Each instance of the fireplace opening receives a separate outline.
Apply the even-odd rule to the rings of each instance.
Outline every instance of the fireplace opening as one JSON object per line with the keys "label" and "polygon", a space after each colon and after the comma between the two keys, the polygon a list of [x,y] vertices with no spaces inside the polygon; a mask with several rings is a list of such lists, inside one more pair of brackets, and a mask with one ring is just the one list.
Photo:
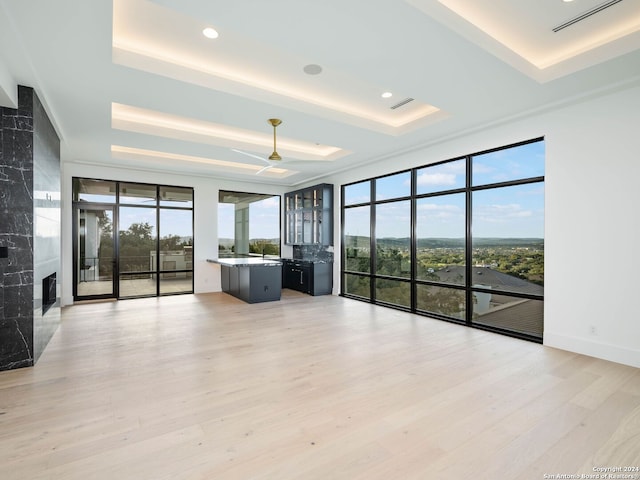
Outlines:
{"label": "fireplace opening", "polygon": [[56,295],[57,289],[56,272],[44,278],[42,282],[42,313],[43,315],[47,312],[50,307],[56,303]]}

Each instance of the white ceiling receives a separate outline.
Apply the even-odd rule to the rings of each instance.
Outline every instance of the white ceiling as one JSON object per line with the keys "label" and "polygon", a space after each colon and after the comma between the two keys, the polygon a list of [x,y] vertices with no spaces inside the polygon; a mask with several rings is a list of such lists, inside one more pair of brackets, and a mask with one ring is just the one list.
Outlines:
{"label": "white ceiling", "polygon": [[[61,137],[63,161],[146,169],[291,185],[381,159],[549,106],[640,82],[640,0],[623,0],[555,34],[552,28],[603,4],[602,0],[368,0],[90,0],[0,0],[0,103],[14,107],[16,83],[34,87],[48,110]],[[268,118],[280,118],[283,122],[277,129],[277,149],[284,161],[256,176],[273,148],[273,131]],[[216,28],[220,35],[213,41],[200,33],[206,25]],[[322,73],[308,76],[302,69],[309,64],[321,65]],[[390,107],[410,97],[412,101],[394,110]],[[384,91],[394,92],[390,99],[380,98]]]}

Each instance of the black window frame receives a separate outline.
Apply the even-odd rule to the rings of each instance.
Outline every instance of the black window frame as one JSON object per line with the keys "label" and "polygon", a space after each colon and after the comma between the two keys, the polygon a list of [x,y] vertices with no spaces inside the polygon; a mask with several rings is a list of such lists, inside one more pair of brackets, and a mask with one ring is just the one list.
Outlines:
{"label": "black window frame", "polygon": [[[112,207],[114,214],[113,226],[114,234],[114,253],[115,261],[113,271],[114,283],[113,296],[109,295],[108,298],[125,299],[154,297],[189,294],[194,294],[195,264],[194,260],[195,256],[195,201],[194,188],[186,186],[115,180],[99,178],[81,177],[73,177],[72,178],[72,206],[74,218],[79,207],[90,205],[102,205]],[[125,272],[120,271],[120,206],[150,209],[155,209],[156,233],[155,243],[156,247],[156,270]],[[161,268],[160,261],[160,214],[160,210],[170,210],[191,211],[191,225],[192,229],[191,242],[191,269],[166,270]],[[83,180],[114,183],[115,188],[114,203],[84,201],[79,199],[77,195],[77,188],[78,182]],[[155,275],[155,294],[120,296],[120,276],[130,276],[144,274]],[[121,184],[146,186],[155,188],[155,201],[153,205],[144,206],[134,203],[120,203]],[[176,292],[161,292],[162,274],[184,273],[190,274],[191,282],[191,290]],[[191,190],[191,207],[184,207],[161,205],[161,193],[162,188]],[[73,300],[88,300],[105,298],[104,295],[93,296],[89,295],[78,296],[77,287],[78,283],[77,272],[77,242],[78,234],[76,222],[73,222]]]}
{"label": "black window frame", "polygon": [[[541,335],[480,324],[473,321],[473,311],[474,293],[502,294],[506,296],[544,302],[544,293],[539,295],[501,289],[487,289],[473,285],[473,270],[472,201],[474,192],[513,186],[535,184],[544,184],[545,179],[544,175],[480,185],[472,186],[472,167],[473,157],[544,141],[544,136],[481,151],[390,173],[381,176],[362,179],[341,185],[341,202],[340,206],[341,238],[340,244],[341,266],[340,272],[341,282],[340,296],[443,320],[471,327],[490,331],[539,343],[543,342]],[[465,276],[464,285],[460,285],[416,278],[417,272],[417,240],[416,236],[417,214],[417,201],[424,198],[437,197],[461,193],[465,194],[465,236],[464,240]],[[409,278],[376,274],[376,206],[381,204],[409,199],[411,205],[410,248],[410,256],[411,270]],[[346,270],[345,214],[350,208],[369,206],[370,224],[370,272],[361,272]],[[465,319],[461,319],[450,316],[422,310],[417,308],[417,288],[424,285],[459,290],[465,294]],[[454,188],[418,194],[417,182],[418,172],[424,168],[442,165],[465,159],[465,187]],[[382,301],[376,299],[376,283],[378,279],[398,280],[410,283],[411,301],[408,307]],[[376,180],[411,171],[411,192],[409,196],[380,200],[376,199]],[[346,189],[350,186],[369,181],[370,194],[368,202],[356,203],[345,205]],[[344,291],[347,274],[369,278],[369,298]]]}

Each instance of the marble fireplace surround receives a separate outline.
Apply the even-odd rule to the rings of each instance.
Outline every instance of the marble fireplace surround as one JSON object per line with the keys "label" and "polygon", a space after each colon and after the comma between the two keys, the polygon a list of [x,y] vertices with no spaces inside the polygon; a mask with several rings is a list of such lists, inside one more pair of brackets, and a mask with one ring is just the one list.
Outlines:
{"label": "marble fireplace surround", "polygon": [[60,271],[60,140],[33,88],[18,86],[18,109],[0,107],[0,286],[0,370],[31,366],[35,364],[58,326],[60,317],[60,304],[55,284],[56,297],[47,311],[43,311],[43,279]]}

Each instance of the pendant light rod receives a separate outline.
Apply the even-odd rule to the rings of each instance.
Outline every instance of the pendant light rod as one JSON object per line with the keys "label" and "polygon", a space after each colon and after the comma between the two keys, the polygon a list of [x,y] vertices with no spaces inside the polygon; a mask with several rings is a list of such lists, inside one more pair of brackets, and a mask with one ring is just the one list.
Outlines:
{"label": "pendant light rod", "polygon": [[271,160],[277,161],[282,160],[282,157],[277,153],[276,144],[276,127],[282,123],[283,122],[279,119],[273,118],[268,120],[268,121],[273,127],[273,142],[274,144],[273,153],[268,157],[270,161]]}

